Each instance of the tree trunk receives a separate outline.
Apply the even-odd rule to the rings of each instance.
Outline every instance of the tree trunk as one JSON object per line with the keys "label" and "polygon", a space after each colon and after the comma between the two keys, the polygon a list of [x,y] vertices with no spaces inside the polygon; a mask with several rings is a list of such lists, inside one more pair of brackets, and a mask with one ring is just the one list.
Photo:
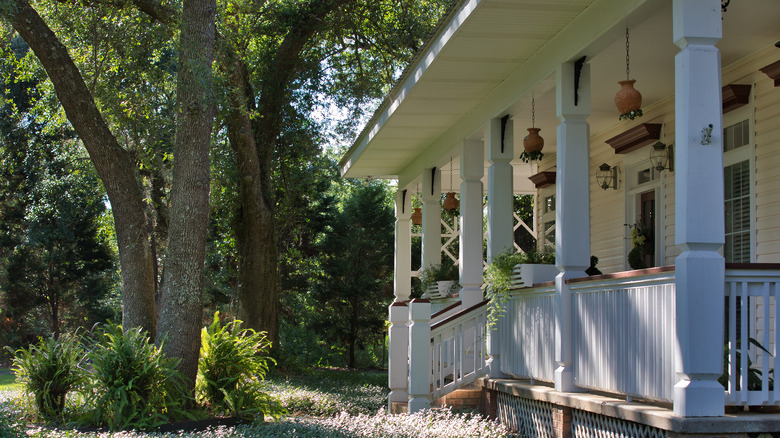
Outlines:
{"label": "tree trunk", "polygon": [[161,298],[161,314],[157,339],[158,343],[167,336],[163,350],[167,356],[180,358],[179,369],[184,375],[190,389],[194,388],[200,345],[200,332],[202,325],[202,297],[204,285],[205,255],[208,220],[209,182],[209,152],[214,114],[214,99],[212,89],[211,65],[213,60],[216,0],[185,0],[183,4],[179,64],[177,83],[177,111],[174,156],[175,161],[171,194],[169,241],[160,292]]}
{"label": "tree trunk", "polygon": [[153,267],[143,203],[143,195],[135,175],[136,166],[128,153],[121,147],[103,119],[78,69],[70,57],[66,48],[26,0],[11,0],[10,4],[0,10],[31,48],[43,65],[54,85],[56,93],[70,121],[86,148],[109,197],[115,222],[122,278],[123,324],[125,328],[141,327],[153,336],[156,330]]}
{"label": "tree trunk", "polygon": [[[277,275],[278,263],[275,228],[274,194],[271,179],[274,152],[281,129],[281,115],[290,98],[290,85],[296,76],[302,53],[313,35],[320,30],[326,16],[348,0],[314,0],[302,11],[297,26],[290,30],[280,45],[263,80],[258,107],[259,116],[253,124],[246,108],[254,108],[255,95],[248,88],[245,71],[242,69],[239,75],[231,78],[231,85],[241,87],[235,98],[244,97],[245,103],[232,102],[232,108],[242,120],[236,120],[231,141],[236,152],[239,167],[241,200],[241,228],[238,233],[239,278],[238,297],[238,316],[247,326],[260,331],[266,331],[270,340],[275,344],[278,338],[277,299]],[[250,131],[254,139],[247,138]]]}
{"label": "tree trunk", "polygon": [[251,87],[248,82],[248,74],[246,66],[230,48],[223,47],[222,58],[222,69],[227,73],[229,82],[228,137],[235,154],[240,177],[239,188],[241,211],[237,233],[239,267],[238,272],[238,307],[237,318],[245,323],[245,327],[265,332],[275,346],[278,336],[276,306],[277,299],[276,280],[277,259],[273,215],[273,210],[265,192],[270,192],[270,162],[264,164],[266,171],[262,172],[252,124],[248,114],[254,109]]}

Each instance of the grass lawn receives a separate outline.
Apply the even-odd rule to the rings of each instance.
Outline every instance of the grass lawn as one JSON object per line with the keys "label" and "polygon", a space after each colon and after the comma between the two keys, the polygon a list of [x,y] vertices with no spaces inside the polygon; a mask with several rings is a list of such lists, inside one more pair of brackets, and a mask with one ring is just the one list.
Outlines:
{"label": "grass lawn", "polygon": [[11,370],[7,368],[0,367],[0,391],[6,391],[10,390],[21,389],[20,385],[15,382],[15,376]]}
{"label": "grass lawn", "polygon": [[279,399],[291,414],[275,422],[259,422],[235,427],[214,429],[200,432],[168,434],[141,432],[124,432],[112,433],[78,432],[66,429],[52,430],[15,424],[22,415],[16,402],[21,396],[20,388],[14,384],[12,375],[0,374],[0,438],[24,438],[29,437],[52,438],[201,438],[330,437],[337,438],[368,437],[426,437],[512,437],[500,426],[473,413],[456,413],[449,410],[433,410],[411,415],[390,415],[385,413],[387,373],[334,370],[314,370],[304,375],[296,376],[273,375],[265,381],[265,391]]}

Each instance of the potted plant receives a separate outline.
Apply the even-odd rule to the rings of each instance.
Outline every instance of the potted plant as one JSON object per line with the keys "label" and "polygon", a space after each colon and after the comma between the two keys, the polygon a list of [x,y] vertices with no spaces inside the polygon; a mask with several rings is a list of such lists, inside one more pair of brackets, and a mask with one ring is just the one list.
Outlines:
{"label": "potted plant", "polygon": [[448,256],[442,263],[429,266],[423,269],[421,276],[421,285],[424,295],[433,298],[444,298],[453,294],[459,290],[460,286],[458,282],[459,276],[458,268]]}
{"label": "potted plant", "polygon": [[649,227],[639,221],[634,224],[624,224],[630,229],[631,243],[632,247],[627,256],[628,262],[631,269],[645,269],[649,267],[648,263],[648,259],[651,261],[654,254],[654,237],[652,232]]}
{"label": "potted plant", "polygon": [[523,255],[523,260],[514,269],[515,273],[519,275],[523,286],[527,287],[531,287],[535,284],[554,280],[559,271],[555,265],[555,256],[554,252],[549,250],[541,251],[535,249],[527,252]]}

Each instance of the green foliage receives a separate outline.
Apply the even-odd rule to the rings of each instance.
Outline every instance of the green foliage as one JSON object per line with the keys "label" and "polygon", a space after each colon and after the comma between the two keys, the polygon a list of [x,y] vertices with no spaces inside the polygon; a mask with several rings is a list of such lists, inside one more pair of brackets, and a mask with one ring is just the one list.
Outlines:
{"label": "green foliage", "polygon": [[14,409],[14,403],[10,400],[3,400],[2,393],[3,391],[0,387],[0,438],[27,438],[28,436],[26,432],[27,428],[25,423],[20,417],[16,409]]}
{"label": "green foliage", "polygon": [[15,372],[20,383],[22,383],[26,394],[32,397],[39,414],[45,418],[59,417],[63,414],[67,394],[81,383],[84,376],[81,368],[85,354],[80,344],[80,335],[63,335],[58,339],[50,338],[26,349],[17,349],[13,364]]}
{"label": "green foliage", "polygon": [[183,378],[175,368],[179,360],[165,357],[161,349],[151,343],[145,332],[138,328],[130,329],[123,333],[122,325],[108,324],[98,328],[87,357],[91,363],[91,370],[87,373],[88,399],[90,414],[83,422],[92,425],[104,425],[113,430],[122,429],[149,429],[185,415],[182,405],[188,399],[184,391]]}
{"label": "green foliage", "polygon": [[543,157],[544,154],[540,151],[533,151],[529,152],[523,151],[520,155],[519,157],[523,162],[528,163],[532,161],[541,161]]}
{"label": "green foliage", "polygon": [[46,86],[41,69],[31,62],[31,52],[23,40],[15,38],[0,49],[0,74],[9,79],[0,88],[6,98],[0,106],[0,282],[4,312],[0,327],[0,343],[20,348],[38,335],[46,337],[91,325],[114,315],[118,307],[112,308],[110,298],[116,289],[114,254],[108,240],[114,236],[105,233],[107,212],[104,202],[104,191],[88,161],[86,153],[75,140],[72,129],[42,108]]}
{"label": "green foliage", "polygon": [[636,109],[638,110],[633,110],[627,113],[622,114],[618,117],[620,121],[625,120],[633,120],[638,117],[642,117],[643,113],[641,109]]}
{"label": "green foliage", "polygon": [[202,328],[201,335],[202,342],[196,389],[199,401],[205,402],[217,413],[228,413],[236,416],[247,417],[259,413],[276,419],[286,412],[272,397],[259,390],[259,386],[269,369],[269,362],[275,362],[267,355],[271,344],[263,332],[258,333],[251,329],[240,329],[241,321],[235,320],[222,325],[217,311],[210,326]]}
{"label": "green foliage", "polygon": [[[762,390],[762,378],[763,374],[761,369],[752,366],[753,363],[748,354],[747,390],[752,391],[758,391]],[[724,346],[724,357],[723,374],[716,380],[728,390],[729,380],[729,366],[731,359],[731,350],[727,340]],[[743,352],[740,346],[741,342],[738,338],[735,348],[735,362],[734,366],[736,373],[735,381],[737,386],[736,390],[740,390],[741,380],[739,373],[739,368],[742,362],[742,356]],[[762,351],[769,356],[773,356],[771,352],[765,348],[762,344],[752,337],[748,337],[748,347],[753,346]],[[774,390],[774,369],[769,370],[768,386],[767,390]]]}
{"label": "green foliage", "polygon": [[390,204],[391,197],[386,186],[377,183],[365,186],[356,183],[349,197],[344,201],[342,210],[331,219],[330,230],[324,237],[320,246],[323,256],[321,276],[316,283],[313,291],[314,301],[319,305],[311,328],[320,331],[324,339],[346,349],[348,366],[355,367],[355,353],[358,348],[384,337],[386,310],[391,295],[390,286],[392,277],[393,229],[394,218]]}

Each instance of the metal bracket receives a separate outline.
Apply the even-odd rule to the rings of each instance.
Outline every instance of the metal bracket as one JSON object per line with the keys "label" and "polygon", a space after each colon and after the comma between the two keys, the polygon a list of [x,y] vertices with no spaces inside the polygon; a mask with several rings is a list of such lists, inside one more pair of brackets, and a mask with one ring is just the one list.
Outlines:
{"label": "metal bracket", "polygon": [[712,141],[711,137],[713,128],[713,124],[709,124],[707,127],[703,128],[701,132],[702,134],[701,145],[710,145]]}
{"label": "metal bracket", "polygon": [[578,104],[578,94],[579,82],[581,73],[584,63],[586,59],[585,55],[575,62],[574,67],[574,105],[577,106]]}
{"label": "metal bracket", "polygon": [[505,132],[509,117],[509,115],[507,114],[501,118],[501,153],[504,153]]}

